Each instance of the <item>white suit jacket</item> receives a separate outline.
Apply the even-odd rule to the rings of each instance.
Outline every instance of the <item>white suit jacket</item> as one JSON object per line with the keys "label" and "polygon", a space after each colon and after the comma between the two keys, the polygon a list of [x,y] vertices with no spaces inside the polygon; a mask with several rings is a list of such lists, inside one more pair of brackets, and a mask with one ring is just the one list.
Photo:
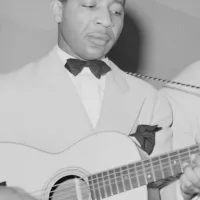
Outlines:
{"label": "white suit jacket", "polygon": [[[172,128],[173,132],[173,148],[176,149],[184,148],[196,144],[195,139],[197,135],[200,135],[200,89],[191,88],[183,86],[172,84],[168,84],[161,89],[161,93],[163,93],[169,100],[171,104],[173,112],[173,124]],[[200,62],[197,62],[184,69],[174,80],[175,81],[180,82],[186,84],[195,85],[200,87]]]}
{"label": "white suit jacket", "polygon": [[93,128],[72,82],[63,64],[54,49],[48,55],[36,62],[31,63],[17,71],[4,75],[0,75],[0,141],[11,141],[23,143],[50,152],[57,152],[65,149],[84,137],[102,131],[118,131],[127,134],[134,133],[139,124],[158,125],[164,129],[156,133],[156,144],[152,155],[160,154],[168,151],[172,148],[171,143],[172,133],[169,127],[172,122],[171,109],[167,100],[149,84],[137,78],[125,73],[118,68],[110,61],[109,62],[112,71],[108,75],[100,117],[95,130]]}

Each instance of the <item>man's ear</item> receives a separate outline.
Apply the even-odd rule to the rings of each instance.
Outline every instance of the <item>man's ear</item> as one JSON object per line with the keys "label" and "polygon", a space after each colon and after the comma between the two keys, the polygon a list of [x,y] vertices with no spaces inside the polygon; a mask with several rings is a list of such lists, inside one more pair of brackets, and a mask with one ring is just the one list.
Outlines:
{"label": "man's ear", "polygon": [[62,20],[62,15],[63,3],[58,0],[51,0],[50,5],[51,10],[54,16],[55,21],[58,23],[60,23]]}

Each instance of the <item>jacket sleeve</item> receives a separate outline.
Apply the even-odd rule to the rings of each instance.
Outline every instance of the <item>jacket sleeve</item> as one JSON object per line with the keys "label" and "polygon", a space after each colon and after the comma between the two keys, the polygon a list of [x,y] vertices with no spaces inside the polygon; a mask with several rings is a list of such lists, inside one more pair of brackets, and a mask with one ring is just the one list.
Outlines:
{"label": "jacket sleeve", "polygon": [[[195,138],[197,134],[199,134],[200,130],[198,118],[195,114],[196,97],[185,92],[173,89],[163,88],[161,91],[168,99],[172,107],[173,113],[173,123],[172,127],[173,135],[173,148],[174,150],[187,147],[192,145],[195,144]],[[179,180],[177,180],[177,181],[169,186],[168,187],[174,188],[176,191],[176,200],[183,200],[183,198],[181,194]],[[199,197],[195,197],[194,200],[198,198]],[[189,104],[190,102],[190,106],[188,106]]]}

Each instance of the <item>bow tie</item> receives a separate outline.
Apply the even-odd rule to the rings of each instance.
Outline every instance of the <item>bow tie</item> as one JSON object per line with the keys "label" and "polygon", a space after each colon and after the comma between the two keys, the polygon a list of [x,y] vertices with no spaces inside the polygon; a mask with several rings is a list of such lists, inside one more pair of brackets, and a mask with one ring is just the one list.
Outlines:
{"label": "bow tie", "polygon": [[99,79],[101,78],[101,75],[103,75],[110,71],[111,69],[104,61],[98,60],[85,61],[76,59],[69,58],[71,59],[68,59],[65,65],[66,68],[75,76],[76,76],[81,72],[84,67],[89,67],[91,72]]}

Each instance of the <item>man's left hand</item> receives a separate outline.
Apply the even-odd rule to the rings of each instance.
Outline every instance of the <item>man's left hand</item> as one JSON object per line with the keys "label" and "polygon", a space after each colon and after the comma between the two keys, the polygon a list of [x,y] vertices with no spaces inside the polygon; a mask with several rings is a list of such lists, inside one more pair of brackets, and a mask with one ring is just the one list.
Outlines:
{"label": "man's left hand", "polygon": [[[191,200],[195,195],[200,193],[200,154],[196,155],[192,155],[191,158],[191,163],[184,163],[183,166],[183,173],[181,177],[180,178],[180,184],[181,192],[183,196],[184,200]],[[198,138],[197,139],[197,143],[200,144],[200,137]]]}

